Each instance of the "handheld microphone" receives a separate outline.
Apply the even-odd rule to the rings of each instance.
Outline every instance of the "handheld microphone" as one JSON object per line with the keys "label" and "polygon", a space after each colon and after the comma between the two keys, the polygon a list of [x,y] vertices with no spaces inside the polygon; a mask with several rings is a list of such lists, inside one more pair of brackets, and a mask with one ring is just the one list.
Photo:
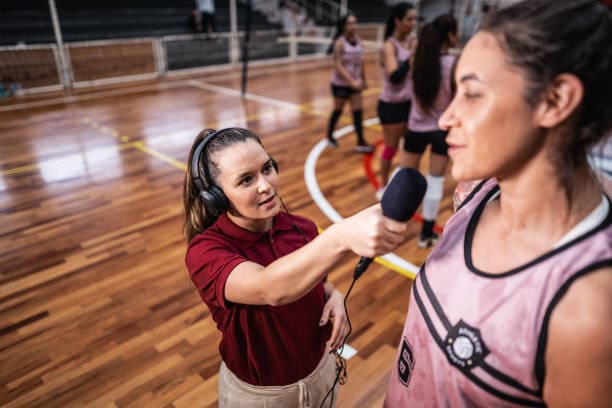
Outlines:
{"label": "handheld microphone", "polygon": [[[401,168],[391,180],[381,200],[382,214],[396,221],[403,222],[407,221],[413,216],[424,197],[428,183],[418,170],[411,168]],[[373,258],[361,257],[354,271],[354,279],[358,279],[365,271],[369,266],[373,260]]]}

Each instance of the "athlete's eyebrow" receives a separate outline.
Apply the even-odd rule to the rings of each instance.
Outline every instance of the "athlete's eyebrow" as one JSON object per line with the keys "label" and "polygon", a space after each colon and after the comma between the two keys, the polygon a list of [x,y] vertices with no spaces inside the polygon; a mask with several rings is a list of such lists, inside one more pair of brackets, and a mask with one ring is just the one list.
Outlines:
{"label": "athlete's eyebrow", "polygon": [[460,83],[462,83],[466,81],[473,80],[481,83],[483,82],[477,75],[473,73],[469,73],[462,76],[459,80]]}

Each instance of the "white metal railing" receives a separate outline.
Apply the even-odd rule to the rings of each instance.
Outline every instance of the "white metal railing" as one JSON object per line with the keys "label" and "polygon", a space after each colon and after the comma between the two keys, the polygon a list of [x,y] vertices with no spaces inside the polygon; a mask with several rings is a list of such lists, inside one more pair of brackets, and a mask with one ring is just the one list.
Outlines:
{"label": "white metal railing", "polygon": [[[59,55],[57,44],[44,44],[0,46],[0,75],[6,83],[5,88],[13,87],[15,94],[37,93],[55,90],[159,78],[181,74],[203,72],[223,68],[234,68],[240,65],[240,44],[245,32],[234,33],[188,34],[156,37],[68,42],[63,43],[63,62]],[[317,27],[317,31],[298,35],[294,30],[287,36],[280,30],[259,30],[251,32],[251,61],[257,65],[269,63],[287,62],[310,58],[323,58],[331,39],[332,27]],[[367,52],[377,49],[379,45],[375,39],[364,40]],[[362,24],[359,28],[382,30],[379,24]],[[21,77],[15,77],[16,73],[22,73]]]}

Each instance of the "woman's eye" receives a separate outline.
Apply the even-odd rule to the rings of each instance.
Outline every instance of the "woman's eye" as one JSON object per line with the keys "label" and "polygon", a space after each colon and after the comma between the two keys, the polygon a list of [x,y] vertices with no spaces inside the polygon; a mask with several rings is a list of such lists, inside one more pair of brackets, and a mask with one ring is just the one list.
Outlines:
{"label": "woman's eye", "polygon": [[464,92],[463,95],[468,99],[474,99],[480,97],[481,95],[477,93],[469,92]]}
{"label": "woman's eye", "polygon": [[241,184],[246,185],[250,184],[253,178],[252,176],[247,176],[242,179]]}
{"label": "woman's eye", "polygon": [[269,163],[265,165],[263,169],[263,173],[265,174],[269,174],[272,170],[272,165]]}

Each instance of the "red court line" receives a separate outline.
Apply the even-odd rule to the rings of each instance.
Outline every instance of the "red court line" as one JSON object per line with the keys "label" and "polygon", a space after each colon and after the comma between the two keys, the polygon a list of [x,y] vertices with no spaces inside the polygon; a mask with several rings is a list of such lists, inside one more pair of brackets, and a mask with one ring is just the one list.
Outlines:
{"label": "red court line", "polygon": [[[372,161],[379,146],[383,144],[383,140],[380,140],[375,143],[374,147],[375,147],[372,153],[363,155],[363,164],[364,170],[366,177],[370,183],[374,188],[376,192],[380,186],[380,184],[377,179],[376,175],[372,169]],[[412,218],[414,220],[421,223],[424,221],[421,215],[417,213],[415,213]],[[441,234],[443,231],[442,226],[434,225],[433,231]]]}

